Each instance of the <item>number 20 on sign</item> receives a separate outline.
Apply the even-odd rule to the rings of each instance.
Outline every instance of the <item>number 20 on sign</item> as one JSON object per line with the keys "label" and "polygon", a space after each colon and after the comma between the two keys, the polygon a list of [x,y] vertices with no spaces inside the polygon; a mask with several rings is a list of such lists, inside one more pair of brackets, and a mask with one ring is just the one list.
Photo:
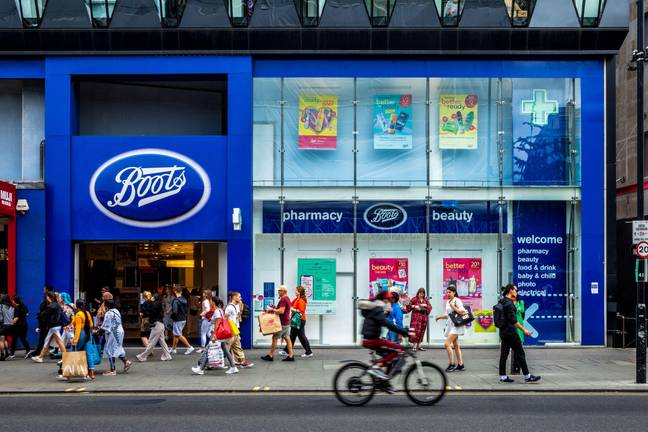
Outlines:
{"label": "number 20 on sign", "polygon": [[644,259],[648,258],[648,242],[646,241],[640,241],[636,246],[636,251],[638,258],[643,259]]}

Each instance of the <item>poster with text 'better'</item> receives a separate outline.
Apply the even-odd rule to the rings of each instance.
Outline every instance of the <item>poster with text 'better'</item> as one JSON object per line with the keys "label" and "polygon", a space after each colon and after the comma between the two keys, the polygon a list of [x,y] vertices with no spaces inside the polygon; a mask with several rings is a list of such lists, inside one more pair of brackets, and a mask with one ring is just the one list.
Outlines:
{"label": "poster with text 'better'", "polygon": [[369,263],[369,297],[372,298],[380,291],[397,291],[404,303],[409,297],[408,292],[408,258],[370,258]]}
{"label": "poster with text 'better'", "polygon": [[461,149],[468,150],[477,149],[478,127],[478,96],[474,94],[440,94],[439,113],[439,149]]}
{"label": "poster with text 'better'", "polygon": [[305,288],[307,299],[307,314],[319,315],[336,313],[336,259],[305,258],[298,258],[298,283]]}
{"label": "poster with text 'better'", "polygon": [[374,125],[373,129],[374,149],[412,149],[412,95],[407,95],[383,95],[374,97]]}
{"label": "poster with text 'better'", "polygon": [[301,149],[336,150],[337,129],[338,99],[337,95],[300,95],[299,100],[299,111],[300,113],[298,131],[298,147]]}
{"label": "poster with text 'better'", "polygon": [[473,311],[482,309],[482,258],[443,258],[443,278],[444,302],[448,300],[446,291],[449,285],[454,285],[457,289],[457,294],[464,305],[470,306]]}

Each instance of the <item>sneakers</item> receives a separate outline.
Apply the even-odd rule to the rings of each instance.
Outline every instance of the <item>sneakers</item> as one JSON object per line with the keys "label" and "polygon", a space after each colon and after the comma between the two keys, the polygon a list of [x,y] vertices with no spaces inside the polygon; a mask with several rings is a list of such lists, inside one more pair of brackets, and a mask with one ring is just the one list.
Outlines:
{"label": "sneakers", "polygon": [[204,375],[205,371],[198,366],[195,366],[191,368],[193,374],[198,375]]}
{"label": "sneakers", "polygon": [[463,364],[459,365],[458,364],[455,368],[456,371],[464,371],[465,369],[465,365]]}
{"label": "sneakers", "polygon": [[314,354],[312,352],[307,354],[302,354],[301,357],[304,358],[309,358],[313,357]]}
{"label": "sneakers", "polygon": [[147,360],[147,358],[142,358],[141,355],[136,355],[136,359],[140,362],[146,362]]}
{"label": "sneakers", "polygon": [[31,357],[31,360],[36,363],[43,363],[44,361],[41,357],[37,356],[33,357]]}
{"label": "sneakers", "polygon": [[204,352],[204,348],[198,348],[196,351],[196,353],[202,354]]}
{"label": "sneakers", "polygon": [[104,376],[116,376],[117,374],[115,370],[110,370],[112,371],[106,371],[101,374]]}
{"label": "sneakers", "polygon": [[177,354],[177,349],[172,349],[168,352],[170,352],[170,354]]}
{"label": "sneakers", "polygon": [[25,355],[24,359],[27,359],[32,357],[35,353],[35,351],[33,350],[29,350]]}
{"label": "sneakers", "polygon": [[185,351],[184,355],[188,355],[192,354],[195,350],[195,348],[194,347],[190,347]]}
{"label": "sneakers", "polygon": [[500,376],[500,383],[511,383],[515,382],[514,380],[507,376],[505,378],[501,378]]}
{"label": "sneakers", "polygon": [[239,373],[239,372],[238,368],[234,367],[231,367],[224,373],[229,374],[234,374]]}
{"label": "sneakers", "polygon": [[264,355],[266,356],[262,356],[261,359],[262,360],[266,361],[271,362],[274,360],[272,356],[268,355]]}
{"label": "sneakers", "polygon": [[284,350],[280,350],[279,353],[279,355],[286,357],[288,356],[288,353]]}
{"label": "sneakers", "polygon": [[248,360],[246,360],[239,364],[240,369],[241,368],[250,368],[254,366],[254,365],[255,364]]}
{"label": "sneakers", "polygon": [[170,361],[174,359],[171,357],[163,357],[162,356],[161,361]]}
{"label": "sneakers", "polygon": [[122,371],[127,372],[129,370],[132,365],[132,362],[129,360],[127,360],[124,364],[124,370]]}
{"label": "sneakers", "polygon": [[12,360],[16,357],[15,356],[14,354],[11,354],[7,356],[6,359],[7,360]]}
{"label": "sneakers", "polygon": [[530,375],[528,378],[525,378],[525,382],[528,383],[533,383],[537,382],[541,380],[541,377],[539,376]]}
{"label": "sneakers", "polygon": [[449,373],[454,371],[458,368],[453,364],[449,364],[449,365],[445,370],[445,372]]}
{"label": "sneakers", "polygon": [[294,356],[290,357],[287,357],[283,359],[282,358],[282,362],[293,362],[295,361]]}
{"label": "sneakers", "polygon": [[368,373],[373,376],[382,380],[386,380],[389,378],[379,366],[374,365],[367,370],[367,374]]}

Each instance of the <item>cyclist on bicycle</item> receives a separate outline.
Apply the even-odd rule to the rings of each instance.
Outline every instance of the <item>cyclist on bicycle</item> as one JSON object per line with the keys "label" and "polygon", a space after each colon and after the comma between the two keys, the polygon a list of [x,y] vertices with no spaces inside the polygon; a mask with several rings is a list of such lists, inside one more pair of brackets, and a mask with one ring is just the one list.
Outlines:
{"label": "cyclist on bicycle", "polygon": [[[389,379],[388,373],[390,373],[394,363],[406,349],[398,344],[381,338],[382,328],[386,327],[393,332],[407,337],[415,335],[406,328],[401,328],[390,322],[386,318],[391,306],[389,301],[393,295],[388,291],[381,291],[376,295],[374,299],[366,300],[359,300],[358,306],[364,319],[362,330],[363,341],[362,346],[374,351],[382,357],[368,372],[370,374],[380,379],[385,380]],[[382,368],[386,368],[386,373]]]}

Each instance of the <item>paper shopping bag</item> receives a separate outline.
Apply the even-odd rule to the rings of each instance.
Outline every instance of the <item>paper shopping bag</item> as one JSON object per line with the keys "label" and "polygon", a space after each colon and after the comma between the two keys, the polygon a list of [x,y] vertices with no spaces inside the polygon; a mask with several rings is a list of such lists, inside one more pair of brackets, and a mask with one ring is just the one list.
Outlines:
{"label": "paper shopping bag", "polygon": [[62,366],[63,376],[67,378],[85,378],[88,374],[88,368],[86,356],[86,351],[77,351],[75,352],[65,352],[62,356]]}
{"label": "paper shopping bag", "polygon": [[263,335],[268,335],[273,334],[279,332],[282,328],[279,316],[275,314],[271,313],[263,313],[258,316],[260,330]]}

